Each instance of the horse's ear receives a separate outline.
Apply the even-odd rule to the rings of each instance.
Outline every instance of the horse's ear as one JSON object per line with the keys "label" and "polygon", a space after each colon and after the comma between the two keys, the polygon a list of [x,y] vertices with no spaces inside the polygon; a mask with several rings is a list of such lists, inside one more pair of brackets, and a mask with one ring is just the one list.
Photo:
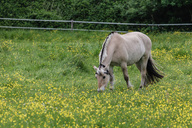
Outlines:
{"label": "horse's ear", "polygon": [[99,69],[95,66],[92,67],[97,71]]}

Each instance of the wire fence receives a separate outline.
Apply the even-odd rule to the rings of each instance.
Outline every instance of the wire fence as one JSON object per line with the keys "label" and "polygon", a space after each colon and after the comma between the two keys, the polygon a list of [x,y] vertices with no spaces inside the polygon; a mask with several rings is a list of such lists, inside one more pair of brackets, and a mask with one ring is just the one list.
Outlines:
{"label": "wire fence", "polygon": [[[83,21],[65,20],[51,20],[33,19],[26,19],[8,18],[0,18],[0,20],[7,21],[18,21],[35,22],[40,22],[63,23],[70,23],[70,27],[66,28],[61,28],[55,27],[57,28],[43,27],[33,27],[13,26],[12,25],[10,26],[4,25],[6,26],[0,25],[0,28],[4,28],[19,29],[28,29],[45,30],[64,30],[81,31],[93,31],[108,32],[115,31],[113,30],[104,30],[86,29],[82,29],[76,28],[75,29],[74,24],[89,24],[112,25],[129,26],[133,26],[150,27],[169,27],[173,26],[182,27],[192,27],[192,23],[187,23],[169,24],[148,24],[130,23],[124,23],[106,22],[99,22],[87,21]],[[119,30],[116,32],[124,32],[126,33],[128,31]],[[191,33],[191,29],[189,29],[190,31]]]}

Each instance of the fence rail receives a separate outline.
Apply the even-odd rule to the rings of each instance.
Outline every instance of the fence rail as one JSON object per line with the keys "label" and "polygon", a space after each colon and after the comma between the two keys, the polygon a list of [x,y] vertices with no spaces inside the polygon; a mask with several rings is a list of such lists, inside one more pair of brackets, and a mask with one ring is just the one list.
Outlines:
{"label": "fence rail", "polygon": [[[25,19],[9,18],[0,18],[0,20],[4,20],[17,21],[27,21],[44,22],[52,22],[67,23],[71,23],[71,28],[46,28],[32,27],[28,27],[12,26],[0,26],[0,28],[10,28],[27,29],[33,29],[54,30],[72,30],[79,31],[77,30],[82,31],[111,31],[109,30],[98,30],[82,29],[74,29],[74,23],[85,24],[96,24],[113,25],[118,25],[135,26],[152,26],[150,27],[156,26],[158,27],[163,26],[192,26],[192,23],[183,23],[167,24],[147,24],[131,23],[123,23],[107,22],[100,22],[86,21],[82,21],[66,20],[50,20],[34,19]],[[120,32],[128,32],[126,31],[117,31]]]}

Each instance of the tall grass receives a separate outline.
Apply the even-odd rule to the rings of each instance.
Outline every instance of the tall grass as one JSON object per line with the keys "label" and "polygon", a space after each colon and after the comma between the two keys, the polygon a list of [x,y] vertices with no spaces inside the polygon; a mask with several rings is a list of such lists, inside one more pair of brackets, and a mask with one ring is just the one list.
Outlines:
{"label": "tall grass", "polygon": [[152,54],[158,65],[159,69],[165,73],[165,78],[158,83],[138,91],[140,80],[140,74],[135,66],[130,66],[128,70],[131,82],[134,86],[133,90],[128,90],[120,68],[116,67],[114,70],[115,76],[115,90],[111,92],[108,88],[104,93],[97,93],[97,82],[94,77],[93,65],[99,66],[98,57],[102,44],[108,33],[89,32],[53,31],[17,30],[7,30],[1,29],[0,34],[0,110],[0,127],[68,127],[72,126],[81,127],[192,127],[191,116],[192,102],[191,97],[192,77],[192,34],[176,32],[172,33],[160,33],[156,34],[152,33],[147,34],[151,39],[153,43]]}

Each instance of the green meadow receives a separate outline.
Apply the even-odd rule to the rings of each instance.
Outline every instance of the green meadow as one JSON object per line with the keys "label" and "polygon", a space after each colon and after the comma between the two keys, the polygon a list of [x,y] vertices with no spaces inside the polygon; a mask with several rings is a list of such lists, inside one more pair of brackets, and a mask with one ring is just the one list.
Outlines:
{"label": "green meadow", "polygon": [[103,42],[109,33],[101,32],[54,31],[26,30],[18,30],[0,29],[0,127],[5,128],[30,128],[35,127],[42,128],[47,127],[51,128],[64,127],[118,127],[122,128],[131,127],[166,127],[181,127],[183,128],[192,127],[192,37],[192,33],[182,33],[178,32],[166,33],[146,33],[151,39],[153,44],[152,49],[152,55],[157,64],[159,69],[164,72],[165,76],[160,82],[143,89],[139,91],[140,79],[140,74],[135,65],[128,67],[128,71],[131,82],[134,86],[133,90],[128,90],[121,71],[120,67],[115,67],[114,71],[115,79],[115,88],[112,92],[108,87],[104,92],[97,93],[97,81],[95,78],[95,73],[93,66],[99,66],[99,53]]}

